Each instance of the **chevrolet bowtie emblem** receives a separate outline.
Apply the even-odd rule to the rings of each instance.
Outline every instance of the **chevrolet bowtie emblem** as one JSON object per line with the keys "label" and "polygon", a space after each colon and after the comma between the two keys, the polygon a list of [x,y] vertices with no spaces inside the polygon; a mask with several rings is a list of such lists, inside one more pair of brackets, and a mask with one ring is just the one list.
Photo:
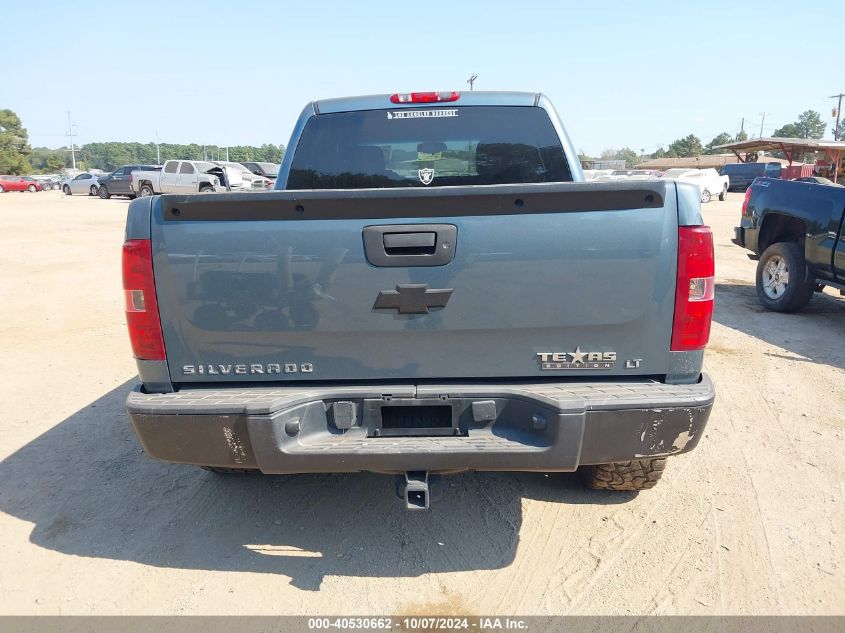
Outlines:
{"label": "chevrolet bowtie emblem", "polygon": [[431,308],[442,308],[446,306],[454,289],[428,289],[428,284],[407,284],[405,285],[397,285],[394,290],[386,290],[380,291],[372,309],[396,309],[401,314],[427,314]]}

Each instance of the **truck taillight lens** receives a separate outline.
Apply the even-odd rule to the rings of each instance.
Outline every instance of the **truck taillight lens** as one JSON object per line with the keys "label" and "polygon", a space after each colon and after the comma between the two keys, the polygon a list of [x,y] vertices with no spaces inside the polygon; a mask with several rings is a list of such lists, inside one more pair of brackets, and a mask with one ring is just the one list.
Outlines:
{"label": "truck taillight lens", "polygon": [[142,240],[128,240],[123,244],[122,261],[123,284],[126,306],[126,320],[134,356],[139,359],[148,360],[166,360],[165,351],[157,304],[152,263],[151,242],[147,239]]}
{"label": "truck taillight lens", "polygon": [[748,208],[750,200],[752,193],[752,188],[748,187],[745,192],[744,199],[741,209],[741,216],[745,218],[748,214]]}
{"label": "truck taillight lens", "polygon": [[714,303],[714,276],[715,272],[713,238],[711,230],[708,226],[694,226],[692,227],[679,227],[679,244],[675,308],[671,346],[671,351],[687,351],[704,349],[709,339]]}
{"label": "truck taillight lens", "polygon": [[391,103],[426,103],[449,102],[457,101],[460,97],[460,92],[426,92],[396,93],[390,96]]}

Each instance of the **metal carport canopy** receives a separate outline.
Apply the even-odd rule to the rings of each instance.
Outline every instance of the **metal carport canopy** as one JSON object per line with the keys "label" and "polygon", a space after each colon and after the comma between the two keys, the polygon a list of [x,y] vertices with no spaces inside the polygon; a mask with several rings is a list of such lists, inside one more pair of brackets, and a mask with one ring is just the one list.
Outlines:
{"label": "metal carport canopy", "polygon": [[845,150],[845,141],[822,140],[778,137],[760,137],[716,146],[712,149],[726,149],[735,153],[741,162],[745,162],[740,152],[750,153],[764,151],[782,151],[791,165],[794,156],[805,153],[814,152],[824,152],[834,166],[834,181],[837,180],[839,164],[842,150]]}

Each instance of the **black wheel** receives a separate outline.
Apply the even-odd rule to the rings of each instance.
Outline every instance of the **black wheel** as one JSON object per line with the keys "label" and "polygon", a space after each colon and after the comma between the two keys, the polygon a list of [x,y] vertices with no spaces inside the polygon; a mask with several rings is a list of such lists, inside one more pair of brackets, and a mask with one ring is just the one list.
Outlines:
{"label": "black wheel", "polygon": [[154,191],[150,185],[144,184],[146,185],[141,186],[140,191],[140,196],[143,197],[149,197],[154,195]]}
{"label": "black wheel", "polygon": [[583,467],[583,472],[585,484],[592,489],[619,491],[636,491],[649,489],[655,486],[663,474],[666,464],[666,458],[653,458]]}
{"label": "black wheel", "polygon": [[101,199],[108,199],[112,196],[111,195],[105,185],[101,185],[98,190],[98,194]]}
{"label": "black wheel", "polygon": [[232,468],[222,467],[204,466],[200,466],[201,469],[218,474],[224,474],[228,475],[235,474],[260,474],[259,469],[245,468]]}
{"label": "black wheel", "polygon": [[810,277],[803,251],[803,245],[791,242],[779,242],[768,247],[759,258],[756,274],[756,288],[759,302],[768,309],[780,312],[792,312],[800,310],[809,302],[816,288],[815,280]]}
{"label": "black wheel", "polygon": [[68,185],[64,185],[63,188],[63,192],[64,194],[69,196],[73,194],[72,193],[70,188]]}
{"label": "black wheel", "polygon": [[214,190],[212,186],[208,185],[200,186],[199,193],[213,193]]}
{"label": "black wheel", "polygon": [[89,195],[93,196],[97,196],[99,191],[98,187],[96,185],[92,185],[89,191]]}
{"label": "black wheel", "polygon": [[721,201],[725,201],[727,197],[728,190],[728,186],[725,186],[722,191],[719,195],[719,200]]}
{"label": "black wheel", "polygon": [[28,192],[33,193],[37,191],[37,190],[36,186],[31,184],[27,187]]}

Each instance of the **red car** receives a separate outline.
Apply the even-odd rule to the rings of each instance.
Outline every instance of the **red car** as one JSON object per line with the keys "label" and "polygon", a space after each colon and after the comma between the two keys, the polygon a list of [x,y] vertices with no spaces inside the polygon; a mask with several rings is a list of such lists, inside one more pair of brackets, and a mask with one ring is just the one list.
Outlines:
{"label": "red car", "polygon": [[41,185],[33,179],[28,179],[24,177],[5,175],[0,175],[0,194],[9,191],[27,191],[32,192],[41,191],[42,189]]}

